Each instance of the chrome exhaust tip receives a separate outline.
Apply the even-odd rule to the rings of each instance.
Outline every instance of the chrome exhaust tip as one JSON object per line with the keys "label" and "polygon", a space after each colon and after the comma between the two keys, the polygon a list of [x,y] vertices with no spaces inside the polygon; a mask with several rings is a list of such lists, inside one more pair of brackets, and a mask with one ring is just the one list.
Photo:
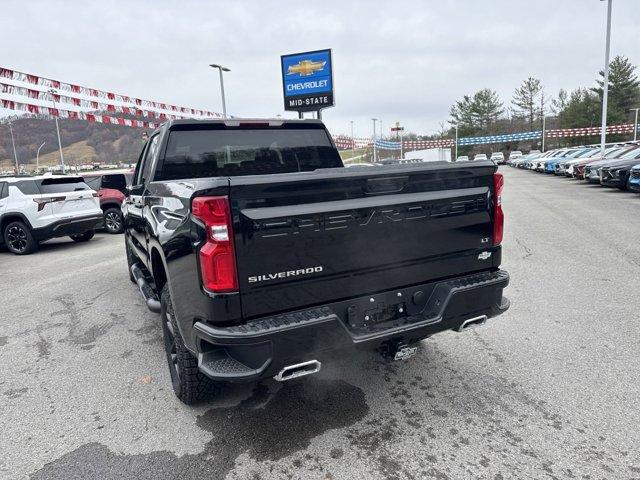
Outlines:
{"label": "chrome exhaust tip", "polygon": [[272,378],[281,382],[308,375],[314,374],[320,371],[321,367],[321,362],[314,360],[309,361],[284,367],[277,375]]}
{"label": "chrome exhaust tip", "polygon": [[461,333],[462,332],[467,331],[479,327],[483,325],[487,322],[488,318],[486,315],[481,315],[483,316],[474,317],[466,320],[458,327],[457,332]]}

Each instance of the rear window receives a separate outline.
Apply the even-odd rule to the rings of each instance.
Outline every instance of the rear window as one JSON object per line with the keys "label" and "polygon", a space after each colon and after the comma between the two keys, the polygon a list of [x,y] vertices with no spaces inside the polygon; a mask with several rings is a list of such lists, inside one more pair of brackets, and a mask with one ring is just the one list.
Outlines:
{"label": "rear window", "polygon": [[101,176],[96,176],[92,177],[85,177],[84,179],[86,184],[92,189],[98,191],[101,187]]}
{"label": "rear window", "polygon": [[31,180],[27,180],[23,181],[19,181],[14,185],[25,195],[34,195],[41,194],[37,186],[35,181]]}
{"label": "rear window", "polygon": [[84,182],[82,178],[76,177],[70,177],[68,178],[54,178],[42,180],[40,184],[40,190],[42,194],[60,193],[77,191],[88,190],[92,189]]}
{"label": "rear window", "polygon": [[164,159],[155,176],[155,180],[224,176],[234,176],[312,171],[321,168],[334,168],[344,166],[324,129],[284,128],[218,129],[174,130],[170,131]]}
{"label": "rear window", "polygon": [[119,190],[123,190],[127,187],[127,182],[124,174],[111,174],[103,176],[102,186],[103,188]]}

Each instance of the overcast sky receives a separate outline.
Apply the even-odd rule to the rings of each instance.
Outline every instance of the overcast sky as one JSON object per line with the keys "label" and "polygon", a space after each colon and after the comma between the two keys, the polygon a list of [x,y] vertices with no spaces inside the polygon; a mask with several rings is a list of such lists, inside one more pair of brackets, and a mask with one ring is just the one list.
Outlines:
{"label": "overcast sky", "polygon": [[[540,77],[548,93],[556,96],[558,89],[591,86],[604,61],[606,3],[598,0],[494,0],[349,2],[345,1],[112,1],[88,2],[3,0],[0,18],[0,66],[81,85],[184,106],[221,111],[217,74],[206,65],[215,61],[232,69],[225,77],[228,113],[240,116],[296,116],[291,112],[284,114],[279,64],[280,54],[327,48],[333,48],[336,107],[324,111],[324,119],[334,133],[348,133],[350,119],[355,121],[355,136],[371,136],[371,116],[379,117],[386,132],[392,122],[399,120],[412,132],[433,134],[448,117],[449,108],[456,99],[485,87],[496,89],[507,105],[516,86],[529,75]],[[613,0],[612,55],[623,54],[640,65],[640,0]]]}

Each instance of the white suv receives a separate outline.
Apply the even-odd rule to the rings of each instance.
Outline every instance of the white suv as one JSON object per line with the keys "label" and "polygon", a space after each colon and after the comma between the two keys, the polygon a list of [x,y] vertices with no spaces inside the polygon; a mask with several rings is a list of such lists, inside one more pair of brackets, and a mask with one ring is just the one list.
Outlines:
{"label": "white suv", "polygon": [[100,208],[98,194],[89,187],[80,176],[41,176],[39,177],[18,177],[0,178],[0,244],[4,243],[10,252],[21,255],[34,252],[38,248],[38,243],[55,237],[69,236],[76,242],[88,241],[94,236],[94,230],[103,226],[103,214]]}

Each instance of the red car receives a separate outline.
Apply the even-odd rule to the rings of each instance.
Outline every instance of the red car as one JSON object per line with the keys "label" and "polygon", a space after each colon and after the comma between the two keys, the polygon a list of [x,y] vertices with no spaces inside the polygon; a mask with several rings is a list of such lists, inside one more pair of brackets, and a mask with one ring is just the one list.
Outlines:
{"label": "red car", "polygon": [[130,182],[133,174],[129,171],[124,172],[95,172],[83,173],[83,177],[87,185],[97,192],[100,200],[100,205],[103,212],[105,228],[108,233],[115,234],[122,233],[124,229],[123,217],[121,207],[124,200],[127,186]]}

